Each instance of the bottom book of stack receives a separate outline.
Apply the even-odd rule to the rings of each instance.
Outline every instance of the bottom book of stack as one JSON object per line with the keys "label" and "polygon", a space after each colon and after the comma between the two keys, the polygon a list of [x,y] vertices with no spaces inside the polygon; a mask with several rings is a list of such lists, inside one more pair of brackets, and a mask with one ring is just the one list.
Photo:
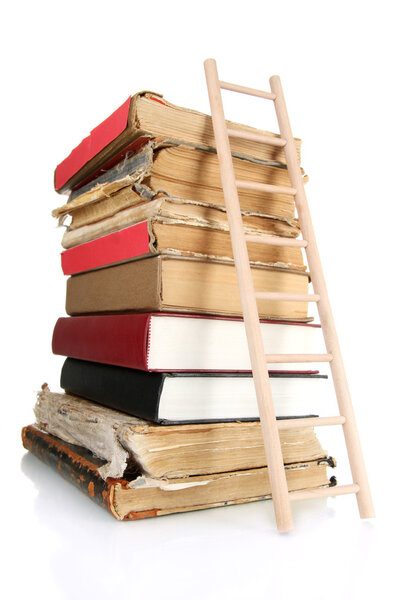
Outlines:
{"label": "bottom book of stack", "polygon": [[[69,394],[58,394],[45,390],[39,393],[35,408],[36,424],[22,429],[23,445],[30,451],[83,491],[93,500],[108,510],[117,520],[129,520],[262,500],[272,497],[260,425],[258,421],[169,425],[156,425]],[[329,478],[327,468],[335,466],[335,462],[323,449],[312,427],[300,427],[279,432],[289,491],[332,486],[337,484],[335,477]]]}

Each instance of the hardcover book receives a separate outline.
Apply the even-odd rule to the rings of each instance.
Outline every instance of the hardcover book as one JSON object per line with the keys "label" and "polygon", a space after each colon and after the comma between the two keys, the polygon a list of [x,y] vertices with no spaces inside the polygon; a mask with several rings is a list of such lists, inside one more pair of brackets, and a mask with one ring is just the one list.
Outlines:
{"label": "hardcover book", "polygon": [[[70,228],[74,229],[105,218],[140,200],[147,201],[156,197],[174,197],[207,204],[223,208],[225,204],[220,177],[219,165],[216,153],[185,145],[173,146],[166,146],[151,142],[131,157],[126,158],[111,169],[103,173],[88,184],[77,189],[69,195],[68,202],[51,212],[54,217],[61,219],[68,215],[72,217]],[[240,204],[243,210],[293,219],[295,212],[294,198],[291,194],[265,192],[258,190],[238,189]],[[237,178],[246,181],[292,187],[287,169],[259,161],[249,160],[233,157],[233,165]]]}
{"label": "hardcover book", "polygon": [[[267,468],[262,468],[196,476],[166,481],[137,474],[127,478],[102,478],[98,469],[105,463],[84,448],[71,445],[32,426],[27,426],[22,429],[23,446],[64,478],[80,489],[95,502],[110,512],[112,516],[119,520],[131,520],[255,501],[270,498],[271,494]],[[285,465],[289,491],[332,486],[336,484],[335,478],[328,479],[327,467],[334,466],[334,460],[326,458]]]}
{"label": "hardcover book", "polygon": [[[118,312],[183,312],[238,316],[242,314],[235,268],[233,263],[182,257],[160,255],[75,275],[67,279],[66,312],[71,316],[88,314]],[[253,266],[252,271],[255,289],[262,290],[308,294],[309,275],[305,272],[271,267]],[[260,318],[299,321],[307,320],[307,302],[260,300],[258,304]]]}
{"label": "hardcover book", "polygon": [[[256,421],[159,426],[75,396],[50,392],[48,388],[38,393],[35,409],[36,427],[69,443],[85,447],[98,457],[107,461],[98,471],[104,477],[123,477],[128,473],[139,472],[153,478],[164,478],[171,479],[196,475],[241,470],[267,466],[260,422]],[[303,419],[295,429],[282,429],[279,433],[284,464],[289,464],[325,458],[328,454],[322,448],[313,428],[306,425],[307,419]]]}
{"label": "hardcover book", "polygon": [[[207,227],[225,232],[229,231],[225,207],[173,197],[159,196],[153,199],[144,198],[129,187],[121,191],[118,197],[121,202],[115,202],[107,207],[105,199],[90,206],[91,212],[87,215],[89,207],[82,207],[78,220],[79,226],[74,227],[75,215],[73,221],[65,232],[62,239],[62,246],[67,249],[90,241],[125,228],[148,219],[160,222],[178,221],[185,225],[193,227]],[[246,233],[274,235],[293,238],[298,236],[300,232],[297,219],[282,217],[252,211],[242,210],[242,219]],[[63,221],[64,216],[59,219]]]}
{"label": "hardcover book", "polygon": [[[192,144],[209,149],[215,147],[214,136],[211,117],[196,111],[176,106],[166,101],[161,95],[150,92],[141,92],[129,98],[109,117],[94,129],[55,169],[55,189],[59,192],[65,192],[80,186],[92,179],[98,174],[100,169],[110,168],[125,157],[127,153],[136,151],[149,140],[156,139]],[[232,138],[231,147],[234,154],[285,164],[285,154],[281,148],[263,143],[249,141],[238,138]],[[240,124],[228,122],[229,127],[257,133],[273,134]],[[296,140],[298,151],[300,147],[300,141]]]}
{"label": "hardcover book", "polygon": [[[184,423],[238,420],[258,420],[259,414],[252,374],[240,373],[168,373],[148,372],[75,359],[67,358],[62,368],[60,386],[69,394],[80,396],[106,406],[155,423]],[[270,378],[276,417],[295,417],[319,414],[321,406],[321,400],[324,396],[326,375],[314,374],[294,374],[274,373]]]}
{"label": "hardcover book", "polygon": [[[167,313],[139,313],[135,314],[81,316],[58,319],[53,332],[52,347],[53,353],[79,359],[148,371],[251,371],[244,324],[241,319]],[[315,334],[320,331],[320,325],[288,322],[262,321],[261,328],[265,351],[270,354],[303,353],[312,354]],[[270,365],[270,371],[317,371],[309,363],[277,363]]]}
{"label": "hardcover book", "polygon": [[[177,219],[162,219],[153,218],[66,250],[61,255],[62,270],[66,276],[132,260],[137,258],[163,254],[233,261],[232,245],[229,231],[223,231],[218,228],[197,223],[196,225],[183,222]],[[260,243],[250,243],[248,250],[249,258],[252,263],[296,270],[306,270],[303,259],[301,248],[292,248],[285,246],[275,246],[264,243],[266,235],[258,233]]]}

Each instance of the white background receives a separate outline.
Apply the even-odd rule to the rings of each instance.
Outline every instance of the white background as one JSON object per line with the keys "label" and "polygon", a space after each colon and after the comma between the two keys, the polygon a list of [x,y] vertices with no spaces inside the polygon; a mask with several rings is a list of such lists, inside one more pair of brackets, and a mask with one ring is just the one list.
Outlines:
{"label": "white background", "polygon": [[[1,125],[1,244],[2,416],[0,425],[2,480],[0,500],[3,597],[55,599],[106,598],[286,599],[397,598],[398,536],[398,428],[399,406],[398,363],[399,95],[399,50],[397,2],[354,2],[204,1],[98,2],[15,2],[3,7],[0,42],[3,61]],[[176,104],[209,112],[202,61],[209,56],[216,58],[221,79],[266,89],[269,75],[280,74],[295,135],[303,138],[303,165],[310,177],[307,191],[347,369],[377,512],[376,521],[360,522],[354,496],[297,504],[294,508],[295,532],[280,536],[275,530],[271,503],[260,503],[120,524],[32,456],[25,454],[20,442],[20,427],[33,421],[35,392],[45,380],[56,391],[62,359],[51,356],[50,341],[55,320],[64,314],[65,283],[59,263],[61,233],[49,213],[62,202],[52,187],[53,169],[86,134],[134,92],[144,89],[157,91]],[[275,131],[273,107],[261,100],[224,94],[227,117]],[[337,475],[341,484],[348,479],[340,433],[320,433],[330,453],[338,459]]]}

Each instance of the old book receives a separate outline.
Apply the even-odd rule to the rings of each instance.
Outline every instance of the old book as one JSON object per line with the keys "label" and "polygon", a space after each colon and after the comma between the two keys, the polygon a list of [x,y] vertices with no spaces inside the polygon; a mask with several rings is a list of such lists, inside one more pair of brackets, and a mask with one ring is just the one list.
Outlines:
{"label": "old book", "polygon": [[[53,353],[79,359],[148,371],[251,371],[244,324],[240,319],[169,313],[140,313],[134,314],[81,316],[58,319],[53,332],[52,345]],[[301,323],[270,321],[262,321],[261,326],[264,348],[267,354],[312,353],[316,332],[320,332],[320,325]],[[307,363],[276,363],[269,366],[271,371],[298,371],[317,372]]]}
{"label": "old book", "polygon": [[[219,165],[216,154],[184,145],[164,147],[149,142],[144,148],[132,157],[124,160],[86,185],[71,193],[67,203],[52,211],[53,216],[60,219],[69,214],[72,218],[69,226],[71,230],[101,220],[134,203],[158,196],[177,197],[221,207],[225,204],[220,178]],[[293,219],[295,209],[293,196],[286,194],[266,193],[262,191],[239,189],[240,208],[254,212],[279,216]],[[232,157],[236,178],[249,181],[291,187],[291,183],[287,169],[257,161],[253,161]]]}
{"label": "old book", "polygon": [[[184,423],[238,420],[257,420],[259,415],[252,373],[207,373],[201,372],[185,373],[147,372],[123,367],[67,358],[62,368],[60,386],[69,394],[80,396],[109,407],[143,419],[157,423]],[[321,400],[326,393],[326,375],[301,373],[271,373],[270,380],[276,417],[295,417],[316,415],[320,412]]]}
{"label": "old book", "polygon": [[[67,249],[117,231],[150,218],[154,222],[162,223],[177,222],[184,226],[197,227],[225,232],[229,232],[226,211],[224,207],[177,198],[167,197],[158,197],[152,200],[145,199],[129,187],[123,189],[112,198],[121,197],[123,202],[104,215],[102,208],[107,201],[105,200],[89,206],[96,213],[99,208],[99,219],[94,214],[89,221],[76,228],[68,227],[62,238],[62,246]],[[252,234],[266,234],[287,237],[297,237],[300,231],[297,219],[283,217],[242,210],[242,218],[245,231]],[[118,206],[122,206],[121,211]]]}
{"label": "old book", "polygon": [[[152,139],[182,142],[210,149],[215,147],[211,117],[196,111],[176,106],[164,100],[161,95],[150,92],[141,92],[129,98],[109,117],[99,125],[55,168],[55,187],[58,192],[65,192],[80,186],[95,177],[101,169],[110,168],[125,157],[127,153],[136,151],[145,143]],[[232,138],[231,145],[232,153],[261,160],[285,163],[285,152],[280,148],[263,143],[249,141],[238,138]],[[228,122],[230,128],[273,135],[248,126]],[[298,151],[300,150],[300,140],[296,140]]]}
{"label": "old book", "polygon": [[[173,478],[241,470],[267,466],[260,422],[258,421],[159,426],[75,396],[53,393],[47,389],[38,393],[35,407],[36,427],[69,443],[82,446],[107,462],[99,471],[103,477],[123,477],[128,473],[139,472],[154,478]],[[284,429],[279,432],[284,463],[288,464],[327,457],[313,429],[302,422],[296,429]]]}
{"label": "old book", "polygon": [[[159,426],[75,396],[51,392],[47,389],[38,393],[35,407],[36,427],[69,443],[85,447],[107,463],[98,470],[103,477],[124,477],[127,473],[138,472],[154,478],[175,478],[248,469],[267,466],[260,422],[257,421]],[[305,425],[304,422],[295,429],[286,429],[279,432],[284,463],[289,464],[324,458],[327,454],[320,444],[313,428]]]}
{"label": "old book", "polygon": [[[105,463],[84,448],[69,444],[32,426],[27,426],[22,429],[22,439],[24,447],[107,510],[118,520],[133,520],[143,518],[249,502],[270,498],[271,494],[267,468],[259,468],[208,475],[202,475],[170,480],[156,479],[143,475],[127,478],[108,478],[104,480],[97,470]],[[289,491],[333,486],[337,483],[335,478],[328,479],[327,467],[334,466],[334,461],[330,457],[290,464],[285,466]]]}
{"label": "old book", "polygon": [[[238,316],[242,313],[234,263],[161,255],[137,260],[106,268],[72,276],[67,280],[66,313],[72,316],[77,315],[116,312],[176,312],[203,313]],[[306,272],[269,267],[253,266],[252,271],[255,289],[304,294],[308,293],[309,276]],[[260,317],[270,319],[301,321],[307,320],[307,302],[260,300],[258,304]]]}
{"label": "old book", "polygon": [[[127,472],[136,471],[157,478],[163,477],[172,478],[253,468],[266,465],[260,422],[239,422],[158,426],[78,397],[41,390],[38,394],[35,409],[36,423],[39,428],[69,443],[83,446],[108,463],[99,470],[103,477],[122,477]],[[313,429],[302,424],[298,428],[280,431],[281,446],[285,464],[326,457]]]}
{"label": "old book", "polygon": [[[232,246],[229,231],[225,231],[198,223],[194,225],[177,219],[165,219],[151,218],[134,225],[87,242],[64,251],[61,255],[62,270],[65,275],[70,275],[124,262],[143,257],[161,254],[227,260],[233,260]],[[264,243],[266,236],[262,234],[257,234],[261,242],[249,244],[248,253],[251,262],[270,266],[306,271],[304,263],[301,248],[293,248],[285,246],[275,246]]]}

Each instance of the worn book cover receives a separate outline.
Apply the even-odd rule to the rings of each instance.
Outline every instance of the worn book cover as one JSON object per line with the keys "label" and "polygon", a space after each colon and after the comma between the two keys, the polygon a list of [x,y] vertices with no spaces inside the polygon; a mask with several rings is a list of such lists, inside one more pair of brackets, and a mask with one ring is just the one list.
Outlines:
{"label": "worn book cover", "polygon": [[[131,157],[125,159],[87,184],[70,193],[67,203],[53,210],[53,216],[62,220],[66,215],[71,215],[70,229],[75,229],[91,222],[102,220],[112,213],[139,202],[149,201],[154,198],[167,197],[179,198],[214,206],[225,207],[225,201],[221,183],[219,163],[216,153],[185,145],[171,145],[149,142],[139,151]],[[238,189],[241,210],[293,219],[295,215],[295,203],[292,195],[283,193],[271,193],[258,190]],[[232,157],[234,170],[238,179],[252,182],[263,183],[286,187],[292,187],[287,169],[282,166],[274,166],[269,163]]]}
{"label": "worn book cover", "polygon": [[[62,246],[66,249],[71,248],[144,221],[149,219],[155,222],[168,223],[172,220],[186,226],[207,228],[224,232],[229,232],[226,208],[214,204],[167,196],[161,193],[155,197],[147,198],[136,192],[130,186],[105,199],[83,207],[79,211],[71,211],[73,215],[72,221],[65,231],[62,240]],[[293,238],[297,237],[300,231],[297,219],[267,214],[254,211],[241,210],[244,228],[246,233],[258,235],[272,235]],[[64,213],[60,220],[61,224],[69,213]]]}
{"label": "worn book cover", "polygon": [[[52,393],[46,386],[38,395],[35,407],[36,427],[71,444],[85,447],[98,457],[107,461],[99,470],[103,478],[112,477],[116,478],[125,477],[127,473],[139,472],[150,477],[172,479],[191,476],[249,469],[267,466],[260,421],[242,421],[200,424],[157,425],[70,394]],[[307,419],[297,420],[294,428],[279,430],[279,434],[284,465],[326,458],[328,453],[322,447],[313,428],[307,425]]]}
{"label": "worn book cover", "polygon": [[[95,502],[110,512],[112,516],[119,520],[132,520],[256,501],[272,498],[268,475],[268,468],[262,468],[177,479],[174,482],[151,478],[138,474],[133,474],[126,478],[109,478],[103,479],[98,470],[105,463],[80,446],[73,446],[32,426],[27,426],[22,429],[22,439],[24,447],[64,478],[80,489]],[[327,467],[334,466],[334,461],[328,457],[312,461],[297,463],[285,466],[289,491],[326,487],[336,485],[336,479],[327,477]]]}
{"label": "worn book cover", "polygon": [[[55,168],[55,189],[59,192],[65,192],[80,186],[95,177],[101,169],[110,168],[125,157],[127,153],[136,151],[145,143],[152,139],[164,139],[176,142],[184,142],[209,149],[215,147],[214,136],[211,117],[197,111],[176,106],[168,102],[159,94],[148,92],[141,92],[129,98],[109,117],[99,125]],[[257,159],[285,164],[285,156],[283,149],[263,143],[253,142],[233,137],[231,144],[232,152]],[[256,128],[229,122],[231,128],[260,133]],[[300,147],[300,141],[296,140],[298,151]],[[268,132],[261,132],[270,135],[275,135]]]}
{"label": "worn book cover", "polygon": [[[169,255],[233,261],[233,254],[229,231],[223,231],[219,228],[198,224],[185,223],[178,219],[163,219],[152,218],[66,250],[61,255],[63,274],[70,275],[149,256],[164,254]],[[266,235],[258,233],[259,242],[254,242],[249,245],[248,253],[251,264],[255,264],[306,271],[301,249],[284,246],[276,246],[265,243]]]}

